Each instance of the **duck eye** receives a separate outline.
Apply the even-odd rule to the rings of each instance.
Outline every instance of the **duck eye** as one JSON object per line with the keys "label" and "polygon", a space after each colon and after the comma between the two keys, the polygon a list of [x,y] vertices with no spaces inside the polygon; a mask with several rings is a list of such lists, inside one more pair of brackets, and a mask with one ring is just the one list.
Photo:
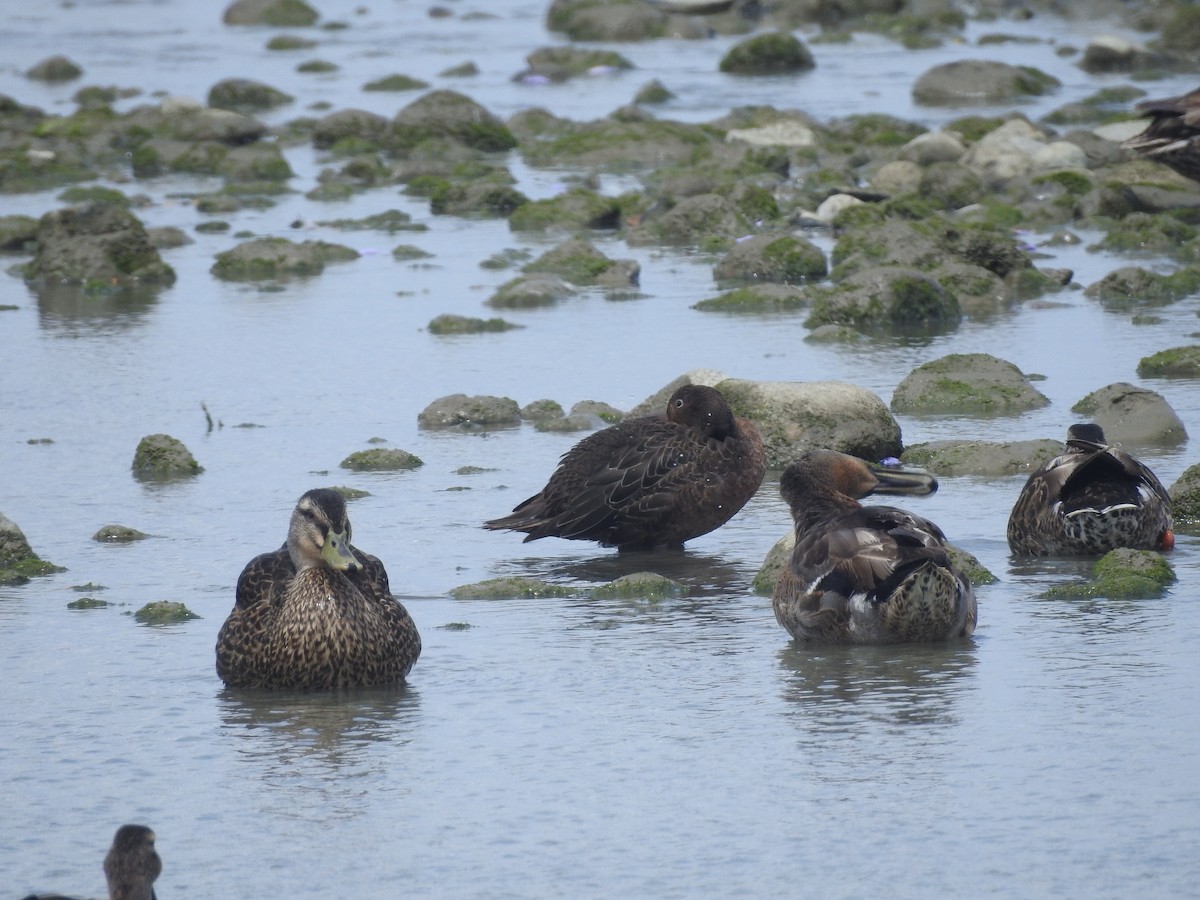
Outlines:
{"label": "duck eye", "polygon": [[684,401],[680,398],[675,400],[675,404],[674,404],[676,408],[682,408],[684,405]]}

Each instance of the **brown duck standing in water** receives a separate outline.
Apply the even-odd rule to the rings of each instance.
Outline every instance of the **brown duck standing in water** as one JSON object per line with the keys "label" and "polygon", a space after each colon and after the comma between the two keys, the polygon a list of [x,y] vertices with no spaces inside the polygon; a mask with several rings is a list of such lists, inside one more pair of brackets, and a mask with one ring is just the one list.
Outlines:
{"label": "brown duck standing in water", "polygon": [[[125,824],[118,829],[102,865],[107,879],[109,900],[156,900],[153,884],[162,871],[162,862],[155,848],[155,834],[150,828],[140,825]],[[64,895],[54,894],[36,894],[27,896],[24,900],[74,900]]]}
{"label": "brown duck standing in water", "polygon": [[421,644],[417,628],[403,605],[391,595],[387,574],[380,560],[351,546],[351,529],[343,496],[332,489],[315,489],[303,494],[292,513],[287,540],[282,549],[257,556],[246,565],[237,583],[235,606],[220,631],[216,649],[218,675],[230,687],[321,688],[397,683],[403,681],[420,654]]}
{"label": "brown duck standing in water", "polygon": [[797,544],[773,591],[773,606],[778,622],[798,641],[832,644],[875,644],[942,640],[971,636],[978,612],[971,582],[950,564],[944,533],[931,521],[891,506],[862,506],[857,500],[872,494],[930,494],[937,489],[937,481],[927,473],[899,468],[871,466],[852,456],[827,449],[802,453],[781,475],[780,492],[792,511]]}
{"label": "brown duck standing in water", "polygon": [[1106,444],[1102,427],[1090,423],[1070,426],[1064,452],[1039,468],[1029,478],[1012,509],[1007,526],[1007,537],[1012,553],[1035,556],[1058,555],[1100,555],[1117,548],[1168,550],[1174,546],[1170,497],[1152,470],[1129,454]]}
{"label": "brown duck standing in water", "polygon": [[1141,133],[1123,142],[1122,146],[1141,156],[1158,161],[1190,179],[1200,182],[1200,88],[1179,96],[1143,101],[1135,107],[1144,116],[1150,117],[1151,121]]}
{"label": "brown duck standing in water", "polygon": [[574,540],[591,540],[621,550],[680,549],[686,541],[716,529],[736,514],[755,493],[765,474],[766,460],[758,428],[745,418],[735,416],[720,392],[708,386],[686,385],[673,392],[664,414],[629,419],[586,437],[565,454],[543,490],[517,506],[510,515],[483,523],[486,529],[526,532],[525,542],[551,536]]}

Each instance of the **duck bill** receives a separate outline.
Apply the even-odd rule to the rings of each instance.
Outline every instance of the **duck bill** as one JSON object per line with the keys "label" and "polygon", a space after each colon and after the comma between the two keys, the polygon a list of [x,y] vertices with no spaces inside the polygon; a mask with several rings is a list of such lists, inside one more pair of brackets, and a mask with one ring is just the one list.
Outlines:
{"label": "duck bill", "polygon": [[876,494],[903,495],[928,495],[937,491],[938,485],[937,479],[925,470],[912,468],[881,466],[872,466],[871,470],[878,483],[871,493]]}
{"label": "duck bill", "polygon": [[353,553],[345,532],[339,532],[329,531],[321,550],[321,555],[330,568],[338,571],[357,570],[361,566]]}

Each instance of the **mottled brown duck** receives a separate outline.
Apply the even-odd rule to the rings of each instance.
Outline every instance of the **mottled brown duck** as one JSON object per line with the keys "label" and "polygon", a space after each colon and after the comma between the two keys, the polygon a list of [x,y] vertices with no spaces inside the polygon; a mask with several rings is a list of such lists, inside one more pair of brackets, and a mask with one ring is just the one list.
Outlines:
{"label": "mottled brown duck", "polygon": [[387,574],[380,560],[351,545],[351,528],[343,496],[332,489],[314,489],[302,495],[291,516],[287,540],[281,549],[257,556],[247,564],[237,582],[235,605],[219,633],[216,650],[218,675],[228,686],[275,688],[325,688],[397,683],[403,681],[420,655],[421,643],[417,628],[403,605],[391,595]]}
{"label": "mottled brown duck", "polygon": [[[155,847],[155,833],[149,828],[142,825],[125,824],[118,829],[103,863],[103,868],[107,879],[109,900],[156,900],[153,884],[161,873],[162,863]],[[23,900],[76,900],[68,896],[57,894],[30,894]]]}
{"label": "mottled brown duck", "polygon": [[673,392],[664,414],[629,419],[586,437],[566,453],[543,489],[516,507],[510,515],[483,523],[487,529],[525,532],[525,542],[553,536],[573,540],[588,540],[623,551],[681,548],[686,541],[716,529],[738,512],[756,492],[765,474],[766,459],[758,428],[746,418],[735,416],[722,395],[710,386],[686,385]]}
{"label": "mottled brown duck", "polygon": [[828,644],[874,644],[937,641],[971,636],[976,626],[977,603],[969,580],[951,564],[943,531],[931,521],[895,507],[859,504],[860,499],[873,494],[929,494],[937,489],[937,481],[927,473],[898,467],[874,466],[847,454],[826,450],[807,451],[789,464],[781,477],[780,490],[792,513],[797,541],[790,560],[781,573],[772,597],[777,620],[797,641]]}
{"label": "mottled brown duck", "polygon": [[1030,476],[1012,509],[1007,526],[1008,544],[1014,554],[1038,556],[1057,555],[1100,555],[1117,548],[1165,550],[1174,546],[1171,505],[1167,491],[1149,468],[1131,455],[1106,443],[1102,427],[1092,424],[1077,424],[1070,427],[1063,453],[1043,465]]}
{"label": "mottled brown duck", "polygon": [[1187,178],[1200,182],[1200,88],[1179,96],[1145,101],[1136,104],[1136,109],[1144,116],[1150,117],[1150,122],[1142,132],[1124,141],[1122,146],[1141,156],[1164,164]]}

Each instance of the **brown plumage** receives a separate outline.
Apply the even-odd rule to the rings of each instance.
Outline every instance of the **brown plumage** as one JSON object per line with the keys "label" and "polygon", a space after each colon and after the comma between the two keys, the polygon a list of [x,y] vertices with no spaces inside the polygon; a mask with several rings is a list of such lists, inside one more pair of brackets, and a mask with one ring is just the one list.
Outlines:
{"label": "brown plumage", "polygon": [[1141,133],[1123,142],[1122,146],[1141,156],[1158,161],[1190,179],[1200,182],[1200,88],[1179,96],[1145,101],[1136,104],[1136,108],[1142,115],[1150,117],[1151,121]]}
{"label": "brown plumage", "polygon": [[1039,556],[1052,555],[1100,555],[1117,548],[1164,550],[1174,545],[1170,499],[1165,488],[1149,468],[1129,454],[1106,444],[1102,428],[1093,424],[1071,425],[1063,453],[1043,465],[1029,477],[1010,514],[1006,533],[1010,548],[1016,554]]}
{"label": "brown plumage", "polygon": [[387,574],[380,560],[353,547],[344,497],[331,489],[316,489],[303,494],[292,513],[287,541],[282,549],[253,558],[238,579],[235,605],[219,633],[216,650],[218,675],[231,687],[322,688],[402,682],[421,653],[421,642],[416,626],[403,605],[391,595]]}
{"label": "brown plumage", "polygon": [[[118,829],[103,863],[103,869],[107,878],[109,900],[156,900],[153,884],[162,871],[162,862],[155,848],[155,834],[150,828],[140,825],[125,824]],[[72,900],[72,898],[57,894],[32,894],[23,900]]]}
{"label": "brown plumage", "polygon": [[950,564],[944,532],[929,520],[890,506],[862,506],[857,500],[871,494],[928,494],[936,490],[938,482],[926,473],[906,469],[870,466],[855,457],[829,450],[808,451],[789,464],[780,481],[780,491],[792,511],[797,545],[776,585],[772,599],[777,621],[797,640],[819,643],[866,644],[941,640],[971,636],[976,625],[976,602],[970,581]]}
{"label": "brown plumage", "polygon": [[665,414],[629,419],[586,437],[565,454],[543,490],[517,506],[510,515],[483,523],[486,529],[526,532],[526,542],[550,536],[576,540],[592,540],[623,551],[681,547],[687,540],[708,533],[728,521],[754,495],[765,473],[766,459],[758,429],[747,418],[735,417],[721,394],[710,386],[686,385],[673,392]]}

